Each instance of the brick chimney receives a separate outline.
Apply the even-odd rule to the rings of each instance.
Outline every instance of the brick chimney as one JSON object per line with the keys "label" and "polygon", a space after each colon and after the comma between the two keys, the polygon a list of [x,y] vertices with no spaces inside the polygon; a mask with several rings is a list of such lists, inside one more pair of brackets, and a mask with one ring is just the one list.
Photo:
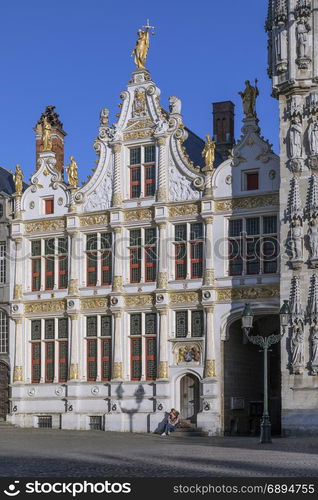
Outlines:
{"label": "brick chimney", "polygon": [[61,171],[63,177],[64,157],[64,138],[67,134],[63,129],[63,123],[59,119],[59,115],[55,111],[55,106],[51,105],[46,107],[46,110],[42,114],[36,125],[35,129],[36,135],[36,166],[38,163],[38,157],[40,152],[43,151],[42,136],[41,126],[45,116],[47,117],[48,121],[51,125],[52,149],[56,156],[56,169]]}
{"label": "brick chimney", "polygon": [[230,150],[233,148],[235,142],[234,139],[234,109],[235,105],[230,101],[225,101],[223,102],[217,102],[213,103],[213,128],[214,140],[216,143],[216,149],[222,156],[224,160],[228,158]]}

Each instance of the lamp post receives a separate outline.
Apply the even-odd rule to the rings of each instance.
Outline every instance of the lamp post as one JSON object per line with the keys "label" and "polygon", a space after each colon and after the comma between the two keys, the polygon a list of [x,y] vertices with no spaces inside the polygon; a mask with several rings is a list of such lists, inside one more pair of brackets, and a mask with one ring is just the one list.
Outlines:
{"label": "lamp post", "polygon": [[263,349],[264,357],[264,396],[263,413],[261,425],[260,443],[271,443],[271,426],[270,417],[268,409],[268,350],[270,346],[280,341],[280,340],[284,334],[289,323],[291,313],[288,300],[285,300],[280,310],[280,319],[281,333],[277,334],[272,334],[266,337],[258,335],[254,336],[250,336],[253,324],[253,317],[254,315],[249,304],[247,303],[242,314],[242,328],[248,339],[252,343],[258,345]]}

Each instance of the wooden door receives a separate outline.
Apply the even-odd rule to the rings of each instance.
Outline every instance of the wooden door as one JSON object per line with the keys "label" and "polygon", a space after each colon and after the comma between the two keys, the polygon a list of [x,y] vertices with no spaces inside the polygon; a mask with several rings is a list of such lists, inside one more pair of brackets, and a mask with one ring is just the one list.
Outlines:
{"label": "wooden door", "polygon": [[9,370],[8,366],[4,363],[0,363],[0,420],[5,420],[7,413],[8,415],[9,407]]}
{"label": "wooden door", "polygon": [[190,374],[183,377],[180,382],[180,412],[183,419],[196,423],[196,416],[199,410],[200,403],[199,394],[199,382],[197,378]]}

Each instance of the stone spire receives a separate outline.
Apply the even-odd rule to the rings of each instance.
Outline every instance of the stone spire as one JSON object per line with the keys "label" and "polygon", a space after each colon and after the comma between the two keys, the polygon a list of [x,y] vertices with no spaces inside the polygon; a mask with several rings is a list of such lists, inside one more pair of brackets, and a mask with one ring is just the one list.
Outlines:
{"label": "stone spire", "polygon": [[292,278],[291,287],[291,301],[290,299],[291,307],[291,311],[293,320],[297,320],[302,319],[302,317],[303,313],[301,304],[300,287],[300,280],[299,276],[295,276]]}

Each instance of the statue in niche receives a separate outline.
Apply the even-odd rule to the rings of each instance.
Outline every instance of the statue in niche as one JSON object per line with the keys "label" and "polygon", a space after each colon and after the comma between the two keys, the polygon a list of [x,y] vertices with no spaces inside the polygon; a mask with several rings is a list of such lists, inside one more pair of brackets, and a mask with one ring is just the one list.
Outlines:
{"label": "statue in niche", "polygon": [[245,81],[246,88],[243,92],[239,92],[237,93],[241,96],[243,103],[243,109],[244,113],[247,118],[252,118],[256,117],[256,99],[259,94],[259,91],[257,85],[257,79],[255,79],[255,88],[251,85],[249,80]]}
{"label": "statue in niche", "polygon": [[308,34],[311,29],[311,28],[308,22],[303,19],[299,19],[301,20],[297,23],[296,31],[297,47],[297,55],[299,59],[308,59],[308,52],[307,54],[308,46]]}
{"label": "statue in niche", "polygon": [[311,222],[311,224],[309,230],[309,238],[311,254],[311,259],[318,259],[318,221],[317,217],[314,217]]}
{"label": "statue in niche", "polygon": [[42,124],[42,134],[43,150],[46,151],[51,151],[52,149],[51,127],[51,125],[48,121],[47,117],[45,116],[44,116]]}
{"label": "statue in niche", "polygon": [[310,148],[310,152],[312,156],[318,155],[318,121],[317,116],[313,117],[308,130],[308,136]]}
{"label": "statue in niche", "polygon": [[100,113],[100,124],[104,126],[107,126],[109,122],[109,109],[107,108],[102,108],[101,112]]}
{"label": "statue in niche", "polygon": [[304,354],[303,353],[303,343],[304,339],[303,330],[303,326],[301,322],[300,322],[293,325],[291,344],[291,363],[295,373],[301,373],[297,369],[298,367],[302,367],[303,363]]}
{"label": "statue in niche", "polygon": [[181,114],[181,100],[175,96],[170,96],[169,99],[169,109],[170,113],[176,113]]}
{"label": "statue in niche", "polygon": [[311,354],[310,360],[311,372],[314,376],[315,375],[317,374],[318,362],[318,325],[315,323],[311,330],[310,340]]}
{"label": "statue in niche", "polygon": [[290,154],[291,158],[301,158],[302,154],[302,127],[301,120],[299,114],[292,117],[289,133],[289,142]]}
{"label": "statue in niche", "polygon": [[17,195],[21,197],[22,196],[23,186],[23,174],[21,168],[19,164],[16,165],[16,171],[14,175],[13,173],[13,180],[15,184],[15,191],[17,194]]}
{"label": "statue in niche", "polygon": [[275,35],[275,49],[276,63],[286,62],[287,64],[287,32],[284,25],[284,27],[282,27],[276,28]]}
{"label": "statue in niche", "polygon": [[292,259],[297,260],[297,261],[302,260],[302,229],[301,222],[298,217],[292,221],[290,232],[291,242]]}

